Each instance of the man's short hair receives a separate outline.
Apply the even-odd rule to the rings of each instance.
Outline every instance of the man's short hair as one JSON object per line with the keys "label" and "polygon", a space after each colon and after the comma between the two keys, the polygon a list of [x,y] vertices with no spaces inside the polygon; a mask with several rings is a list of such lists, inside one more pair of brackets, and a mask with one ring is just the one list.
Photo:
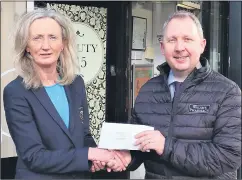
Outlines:
{"label": "man's short hair", "polygon": [[193,13],[187,11],[181,10],[183,11],[178,11],[173,14],[170,16],[169,16],[168,20],[164,23],[162,32],[163,31],[162,35],[163,33],[163,39],[165,34],[165,33],[167,26],[172,19],[183,19],[188,18],[192,19],[196,26],[199,34],[202,39],[204,38],[202,26],[199,20]]}

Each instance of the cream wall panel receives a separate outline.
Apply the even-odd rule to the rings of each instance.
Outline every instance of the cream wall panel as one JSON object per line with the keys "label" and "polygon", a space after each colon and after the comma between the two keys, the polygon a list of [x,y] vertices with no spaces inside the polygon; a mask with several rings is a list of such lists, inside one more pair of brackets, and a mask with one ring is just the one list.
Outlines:
{"label": "cream wall panel", "polygon": [[11,33],[17,20],[19,16],[25,12],[26,12],[26,2],[16,2],[4,1],[6,2],[1,2],[1,158],[10,157],[16,156],[16,152],[14,144],[9,134],[8,128],[6,122],[5,115],[2,98],[3,92],[4,87],[12,80],[16,77],[16,74],[14,70],[14,65],[11,48],[12,48],[12,42],[10,38]]}

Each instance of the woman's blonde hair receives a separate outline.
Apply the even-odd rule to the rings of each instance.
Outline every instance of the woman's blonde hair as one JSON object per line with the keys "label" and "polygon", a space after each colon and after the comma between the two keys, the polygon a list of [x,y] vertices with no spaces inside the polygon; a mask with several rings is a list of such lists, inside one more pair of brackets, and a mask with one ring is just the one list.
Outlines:
{"label": "woman's blonde hair", "polygon": [[57,70],[61,78],[57,82],[63,85],[71,84],[75,78],[77,73],[79,70],[77,64],[77,57],[75,37],[75,33],[72,24],[71,20],[63,15],[53,10],[48,9],[38,8],[21,16],[16,25],[15,30],[13,35],[14,45],[14,54],[16,70],[17,70],[19,74],[23,79],[24,84],[27,89],[33,88],[35,89],[41,87],[42,85],[41,81],[33,65],[33,59],[31,55],[25,51],[28,43],[29,35],[29,30],[30,26],[36,19],[47,18],[51,18],[55,20],[60,26],[62,30],[62,36],[64,44],[64,48],[60,55],[57,65]]}

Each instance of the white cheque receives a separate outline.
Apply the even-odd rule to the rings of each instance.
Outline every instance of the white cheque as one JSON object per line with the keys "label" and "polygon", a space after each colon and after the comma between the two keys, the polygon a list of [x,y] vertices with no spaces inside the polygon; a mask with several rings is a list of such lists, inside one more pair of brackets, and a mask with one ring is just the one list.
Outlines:
{"label": "white cheque", "polygon": [[98,147],[100,148],[109,149],[114,149],[121,150],[119,149],[126,150],[138,150],[138,146],[135,146],[134,144],[136,140],[135,139],[135,135],[141,132],[148,130],[154,130],[154,127],[143,125],[122,124],[120,123],[110,123],[104,122],[102,126],[100,138]]}

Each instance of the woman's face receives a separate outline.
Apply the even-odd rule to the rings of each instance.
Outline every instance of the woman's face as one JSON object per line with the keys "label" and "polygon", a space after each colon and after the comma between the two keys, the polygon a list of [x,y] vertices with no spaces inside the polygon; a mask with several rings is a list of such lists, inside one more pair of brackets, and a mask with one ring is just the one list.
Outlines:
{"label": "woman's face", "polygon": [[60,26],[54,19],[50,18],[43,18],[35,20],[30,26],[29,31],[29,38],[27,46],[26,51],[30,53],[34,60],[34,61],[38,66],[43,67],[49,67],[54,65],[55,66],[57,65],[57,61],[60,55],[60,54],[64,47],[62,36],[62,31]]}

